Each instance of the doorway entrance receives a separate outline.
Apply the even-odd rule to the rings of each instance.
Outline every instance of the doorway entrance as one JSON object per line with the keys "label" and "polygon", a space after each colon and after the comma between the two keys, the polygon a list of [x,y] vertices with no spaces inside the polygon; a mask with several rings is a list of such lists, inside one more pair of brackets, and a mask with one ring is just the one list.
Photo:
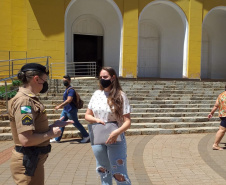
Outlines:
{"label": "doorway entrance", "polygon": [[[103,65],[103,36],[84,35],[78,34],[74,34],[74,62],[76,67],[76,63],[83,62],[96,62],[96,75],[98,75]],[[82,75],[82,76],[87,75],[86,73],[88,72],[89,64],[83,63],[85,64],[79,65],[78,64],[76,68],[75,69],[75,73],[78,73]]]}

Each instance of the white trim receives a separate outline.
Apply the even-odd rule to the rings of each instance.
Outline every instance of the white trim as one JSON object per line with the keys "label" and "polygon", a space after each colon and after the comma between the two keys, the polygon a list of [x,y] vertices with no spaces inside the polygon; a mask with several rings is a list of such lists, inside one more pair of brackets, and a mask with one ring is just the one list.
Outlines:
{"label": "white trim", "polygon": [[203,20],[203,24],[205,21],[207,16],[211,13],[216,10],[222,10],[226,11],[226,6],[219,6],[212,8],[206,15]]}
{"label": "white trim", "polygon": [[[123,75],[122,74],[122,64],[123,48],[123,21],[122,14],[119,8],[115,2],[113,1],[115,0],[105,0],[108,2],[112,5],[118,16],[121,29],[120,44],[120,55],[119,60],[120,58],[119,65],[119,76]],[[71,7],[77,0],[71,0],[71,1],[68,5],[65,12],[64,24],[65,46],[65,75],[67,72],[67,49],[68,51],[67,44],[67,21],[68,13]],[[104,27],[102,23],[103,29]]]}
{"label": "white trim", "polygon": [[[104,48],[105,50],[104,46],[105,42],[104,44],[104,37],[106,28],[105,27],[104,23],[102,23],[100,19],[98,19],[100,18],[96,16],[91,14],[83,14],[79,16],[72,22],[71,29],[71,33],[73,34],[72,37],[73,41],[74,39],[74,34],[77,34],[73,32],[72,27],[73,29],[73,24],[77,21],[82,17],[85,16],[96,19],[96,20],[102,27],[103,31],[103,35],[100,35],[96,34],[92,36],[103,36],[103,56],[104,54]],[[71,46],[73,52],[74,50],[74,45],[72,41]],[[70,53],[72,54],[72,59],[74,59],[74,52]],[[84,33],[81,35],[93,35],[91,34],[84,34]],[[103,58],[104,60],[104,55]]]}
{"label": "white trim", "polygon": [[[214,32],[212,28],[206,25],[205,24],[205,23],[208,18],[206,17],[209,17],[212,12],[213,14],[213,11],[221,10],[226,11],[226,6],[218,6],[213,8],[206,14],[206,15],[203,20],[202,27],[202,34],[203,34],[204,31],[204,29],[206,33],[208,38],[208,61],[207,66],[208,64],[207,69],[207,78],[210,79],[215,79],[212,75],[212,70],[213,66],[212,61],[213,63],[212,52],[213,48],[212,50],[213,45],[212,47],[213,39],[213,32]],[[201,62],[200,66],[202,66],[202,50],[203,44],[201,47]],[[202,77],[202,67],[200,67],[200,73]],[[202,39],[201,41],[203,41],[203,36],[204,35],[202,35]]]}
{"label": "white trim", "polygon": [[122,14],[119,8],[115,2],[113,1],[115,0],[107,0],[108,2],[112,4],[116,11],[119,19],[121,30],[120,45],[120,55],[119,60],[120,58],[119,63],[119,76],[122,76],[122,69],[123,69],[122,65],[123,49],[123,19]]}
{"label": "white trim", "polygon": [[142,19],[144,20],[139,20],[138,25],[138,41],[137,54],[138,52],[137,59],[137,77],[139,73],[139,55],[140,41],[139,36],[140,38],[140,24],[144,22],[148,22],[153,25],[154,25],[156,30],[157,30],[158,34],[159,41],[158,46],[158,61],[159,59],[158,64],[158,78],[162,77],[161,76],[161,45],[162,29],[160,25],[158,25],[156,21],[148,19]]}
{"label": "white trim", "polygon": [[[95,19],[102,28],[103,30],[103,34],[92,34],[82,33],[82,35],[89,35],[100,36],[104,36],[105,31],[105,27],[104,23],[102,23],[100,19],[98,19],[100,18],[96,16],[91,14],[83,14],[79,16],[73,21],[71,27],[72,25],[71,29],[73,28],[74,24],[76,24],[77,20],[78,21],[84,17],[91,18],[91,19]],[[74,34],[79,34],[81,33],[77,33],[72,30],[71,31],[71,33]]]}
{"label": "white trim", "polygon": [[71,7],[74,3],[75,2],[77,1],[75,0],[71,0],[71,1],[68,5],[65,12],[64,25],[64,36],[65,34],[64,40],[65,38],[64,42],[65,46],[65,52],[64,50],[65,54],[65,74],[67,74],[67,19],[68,13]]}
{"label": "white trim", "polygon": [[151,2],[143,8],[143,9],[140,14],[139,19],[139,23],[142,16],[142,15],[146,10],[148,8],[153,5],[160,4],[165,4],[170,6],[176,10],[179,14],[181,18],[184,25],[185,34],[184,37],[184,43],[183,60],[183,77],[188,77],[187,70],[188,51],[188,35],[189,37],[188,30],[188,23],[187,18],[185,14],[181,8],[176,4],[168,0],[156,0],[152,2]]}

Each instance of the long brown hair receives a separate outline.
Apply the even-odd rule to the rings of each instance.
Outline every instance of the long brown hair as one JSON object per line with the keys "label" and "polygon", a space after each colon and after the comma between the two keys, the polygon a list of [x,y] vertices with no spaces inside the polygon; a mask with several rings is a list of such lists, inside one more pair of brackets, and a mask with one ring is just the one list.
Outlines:
{"label": "long brown hair", "polygon": [[[115,78],[110,85],[111,89],[109,93],[108,101],[108,105],[109,105],[111,110],[116,116],[119,120],[122,120],[123,116],[123,99],[121,93],[122,89],[119,82],[117,75],[115,71],[112,67],[103,67],[101,70],[101,71],[104,70],[108,72],[111,77],[113,77],[115,74]],[[100,88],[100,90],[104,90],[104,89],[101,84],[99,84]]]}

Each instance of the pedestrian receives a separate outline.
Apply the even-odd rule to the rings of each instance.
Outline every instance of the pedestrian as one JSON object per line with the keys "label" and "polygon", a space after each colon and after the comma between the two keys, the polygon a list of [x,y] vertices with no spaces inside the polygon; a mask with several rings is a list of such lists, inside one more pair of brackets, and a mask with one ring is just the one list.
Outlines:
{"label": "pedestrian", "polygon": [[20,87],[18,92],[14,98],[9,101],[9,110],[10,124],[12,132],[13,140],[15,144],[15,148],[12,150],[12,154],[10,166],[13,178],[16,184],[21,185],[44,185],[44,163],[48,156],[48,154],[51,150],[50,139],[59,136],[61,133],[60,126],[64,126],[69,123],[73,123],[73,121],[64,122],[59,120],[54,122],[53,124],[49,126],[45,108],[36,95],[39,93],[45,93],[48,89],[48,85],[47,81],[49,72],[47,68],[40,64],[34,63],[30,63],[23,66],[17,75],[19,80],[21,80],[23,85]]}
{"label": "pedestrian", "polygon": [[[101,183],[105,185],[112,185],[112,177],[115,179],[118,185],[131,184],[130,180],[127,173],[127,149],[125,136],[124,132],[129,128],[131,124],[130,113],[130,107],[128,99],[125,93],[123,92],[118,79],[116,73],[114,69],[110,67],[103,67],[100,72],[99,79],[100,77],[99,86],[100,84],[100,89],[94,92],[88,105],[88,107],[85,115],[85,119],[92,124],[93,123],[100,123],[104,125],[108,122],[118,122],[119,127],[110,134],[105,144],[92,145],[92,149],[94,153],[96,160],[96,169],[99,174],[101,178]],[[116,141],[121,134],[121,141]]]}
{"label": "pedestrian", "polygon": [[209,115],[208,114],[208,119],[211,119],[214,113],[218,108],[219,110],[218,115],[221,120],[221,122],[219,128],[219,129],[216,134],[215,139],[213,146],[212,145],[213,150],[222,150],[224,149],[220,147],[219,144],[221,140],[225,134],[226,130],[226,85],[225,87],[225,91],[220,94],[217,99],[214,106],[213,107]]}
{"label": "pedestrian", "polygon": [[[54,108],[57,110],[63,107],[64,107],[61,113],[61,117],[64,117],[63,121],[65,121],[69,119],[74,121],[74,123],[73,125],[79,130],[81,134],[83,139],[79,142],[81,143],[85,143],[89,142],[89,135],[83,126],[78,120],[78,115],[77,117],[78,110],[74,103],[73,104],[73,99],[76,100],[76,95],[75,91],[71,86],[71,79],[69,75],[65,75],[64,77],[63,75],[63,84],[66,88],[66,89],[63,95],[63,103],[62,103]],[[65,127],[61,127],[61,132],[62,132],[60,136],[53,139],[49,142],[60,142],[61,139],[64,131]]]}

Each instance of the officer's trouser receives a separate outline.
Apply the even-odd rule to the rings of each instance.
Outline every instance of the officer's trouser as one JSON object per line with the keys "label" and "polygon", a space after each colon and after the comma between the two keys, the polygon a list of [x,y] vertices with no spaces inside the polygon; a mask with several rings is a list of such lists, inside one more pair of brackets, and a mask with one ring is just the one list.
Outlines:
{"label": "officer's trouser", "polygon": [[44,185],[44,164],[48,156],[48,154],[41,154],[39,155],[39,159],[36,170],[35,171],[34,176],[28,176],[24,174],[25,172],[25,168],[23,165],[23,154],[15,151],[15,149],[13,149],[12,154],[10,167],[12,174],[12,176],[14,180],[17,185]]}

